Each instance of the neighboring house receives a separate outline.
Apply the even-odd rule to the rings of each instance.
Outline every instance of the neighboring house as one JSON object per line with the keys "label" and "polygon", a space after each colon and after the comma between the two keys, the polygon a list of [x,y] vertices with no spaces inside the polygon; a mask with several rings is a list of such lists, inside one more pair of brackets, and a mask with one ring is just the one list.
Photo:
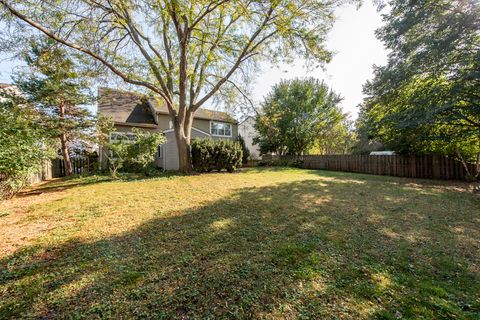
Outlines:
{"label": "neighboring house", "polygon": [[253,138],[258,134],[254,127],[255,121],[254,117],[249,116],[238,125],[238,133],[244,138],[247,149],[250,151],[250,155],[249,160],[255,160],[260,159],[260,151],[258,145],[253,145]]}
{"label": "neighboring house", "polygon": [[[178,151],[172,121],[166,105],[157,99],[148,97],[139,93],[129,92],[107,88],[99,88],[99,93],[98,113],[104,115],[112,117],[114,122],[116,131],[111,134],[111,140],[115,140],[118,136],[116,132],[126,133],[131,132],[134,127],[154,132],[164,132],[167,142],[159,146],[156,155],[156,165],[165,170],[178,170],[179,166]],[[191,134],[191,139],[200,138],[227,139],[233,140],[237,138],[238,130],[238,125],[236,120],[224,112],[214,111],[201,108],[196,111],[193,122]],[[100,152],[101,162],[104,157],[104,151]]]}

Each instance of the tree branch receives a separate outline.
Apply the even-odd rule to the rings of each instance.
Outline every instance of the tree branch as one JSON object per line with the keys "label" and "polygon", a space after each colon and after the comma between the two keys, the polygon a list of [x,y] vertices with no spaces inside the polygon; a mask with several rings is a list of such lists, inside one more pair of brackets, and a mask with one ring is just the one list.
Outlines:
{"label": "tree branch", "polygon": [[256,44],[251,48],[250,47],[255,41],[255,40],[260,34],[268,23],[274,10],[274,5],[272,4],[266,15],[264,20],[262,23],[252,35],[245,46],[232,67],[223,78],[222,77],[219,81],[212,89],[212,90],[196,103],[192,107],[193,111],[197,110],[200,106],[213,96],[219,89],[231,76],[245,60],[243,59],[249,54],[263,42],[269,37],[265,36],[260,42]]}
{"label": "tree branch", "polygon": [[164,93],[154,85],[148,82],[132,79],[114,66],[104,58],[95,53],[88,49],[71,42],[65,40],[59,37],[45,28],[41,25],[35,22],[9,5],[5,0],[0,0],[0,4],[1,4],[12,14],[21,20],[25,22],[34,28],[40,31],[50,38],[66,46],[76,50],[84,53],[91,57],[100,62],[104,65],[114,73],[120,77],[126,82],[132,84],[141,86],[151,90],[166,99]]}

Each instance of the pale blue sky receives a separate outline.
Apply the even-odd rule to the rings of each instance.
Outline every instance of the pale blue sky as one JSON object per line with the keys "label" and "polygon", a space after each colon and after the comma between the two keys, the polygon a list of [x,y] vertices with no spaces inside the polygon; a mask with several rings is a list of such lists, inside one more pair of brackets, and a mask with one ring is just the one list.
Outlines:
{"label": "pale blue sky", "polygon": [[[329,36],[327,48],[336,52],[331,63],[327,65],[326,72],[319,69],[309,73],[304,67],[304,62],[299,60],[292,65],[282,65],[278,67],[273,67],[267,64],[263,65],[262,70],[252,84],[253,92],[253,100],[258,103],[270,91],[272,86],[281,79],[311,76],[323,80],[338,93],[344,97],[342,104],[343,110],[355,118],[358,112],[357,105],[363,100],[362,87],[366,80],[372,79],[372,66],[386,64],[387,53],[381,42],[375,38],[374,31],[382,25],[380,14],[376,11],[376,7],[369,1],[365,1],[361,8],[357,10],[355,6],[346,5],[338,9],[336,13],[338,18]],[[10,76],[13,68],[19,63],[13,61],[6,61],[0,54],[0,82],[11,82]]]}
{"label": "pale blue sky", "polygon": [[254,97],[258,101],[271,90],[271,87],[281,79],[310,76],[324,80],[335,91],[344,97],[342,104],[343,110],[355,118],[358,112],[357,106],[363,100],[362,86],[367,80],[372,78],[373,65],[385,65],[387,60],[387,52],[381,42],[375,38],[374,31],[382,25],[381,17],[375,6],[369,1],[365,1],[361,8],[357,10],[355,6],[345,5],[336,11],[337,20],[328,38],[327,48],[336,52],[331,63],[328,64],[325,72],[320,69],[310,72],[303,68],[304,62],[300,61],[294,65],[285,65],[280,68],[265,67],[255,84]]}

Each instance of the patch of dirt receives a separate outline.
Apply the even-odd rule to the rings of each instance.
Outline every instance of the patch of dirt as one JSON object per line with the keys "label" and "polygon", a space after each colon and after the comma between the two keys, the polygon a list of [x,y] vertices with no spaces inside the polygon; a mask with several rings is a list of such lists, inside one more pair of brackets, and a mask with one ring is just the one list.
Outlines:
{"label": "patch of dirt", "polygon": [[37,238],[41,234],[54,228],[58,222],[41,219],[32,220],[28,218],[32,206],[56,200],[61,198],[65,195],[66,191],[50,192],[41,192],[41,190],[33,192],[31,190],[37,190],[38,186],[21,193],[12,199],[6,200],[0,203],[0,258],[4,257],[11,254],[27,244],[33,239]]}

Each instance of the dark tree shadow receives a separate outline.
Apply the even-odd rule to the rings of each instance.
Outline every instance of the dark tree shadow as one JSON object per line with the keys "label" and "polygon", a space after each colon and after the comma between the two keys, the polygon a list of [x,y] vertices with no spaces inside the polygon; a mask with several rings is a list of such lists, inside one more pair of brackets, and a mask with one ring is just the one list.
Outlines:
{"label": "dark tree shadow", "polygon": [[[480,317],[478,228],[470,230],[480,217],[445,211],[434,212],[413,206],[411,201],[422,196],[421,204],[447,201],[435,193],[422,193],[407,186],[401,189],[382,187],[382,183],[369,187],[366,183],[377,183],[347,176],[323,180],[314,179],[259,188],[244,188],[229,197],[202,207],[149,221],[137,228],[116,236],[90,242],[77,240],[50,247],[31,246],[0,261],[0,318],[185,318],[422,318],[436,319],[456,317],[474,319]],[[458,192],[459,201],[474,201]],[[463,229],[465,233],[457,233],[455,228]],[[467,205],[480,207],[478,202]],[[368,194],[375,188],[376,194]]]}

